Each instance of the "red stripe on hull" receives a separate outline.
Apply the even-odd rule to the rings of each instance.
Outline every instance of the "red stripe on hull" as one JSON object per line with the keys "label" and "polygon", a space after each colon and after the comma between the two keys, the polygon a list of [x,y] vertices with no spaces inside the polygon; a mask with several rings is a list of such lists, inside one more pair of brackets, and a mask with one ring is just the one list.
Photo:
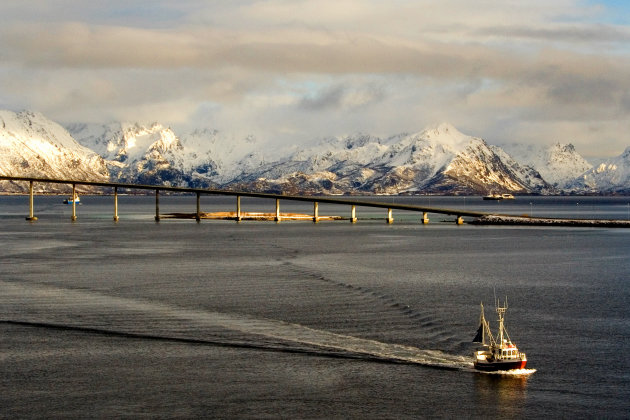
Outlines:
{"label": "red stripe on hull", "polygon": [[480,363],[474,362],[474,368],[478,370],[487,371],[500,371],[509,370],[524,369],[526,365],[527,361],[525,360],[523,361],[520,360],[516,361],[504,362],[484,363]]}

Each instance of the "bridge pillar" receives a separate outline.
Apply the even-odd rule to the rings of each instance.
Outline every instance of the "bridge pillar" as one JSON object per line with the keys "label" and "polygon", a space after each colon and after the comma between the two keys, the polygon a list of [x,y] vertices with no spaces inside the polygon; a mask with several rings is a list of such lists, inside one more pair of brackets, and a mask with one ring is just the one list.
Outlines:
{"label": "bridge pillar", "polygon": [[118,214],[118,187],[114,187],[114,213],[113,220],[117,223],[119,219]]}
{"label": "bridge pillar", "polygon": [[279,222],[281,221],[280,210],[280,200],[278,199],[276,199],[276,208],[275,219],[273,219],[277,222]]}
{"label": "bridge pillar", "polygon": [[236,221],[239,222],[242,220],[241,211],[241,197],[237,195],[236,198]]}
{"label": "bridge pillar", "polygon": [[460,225],[464,224],[464,221],[462,216],[457,216],[455,223],[458,225]]}
{"label": "bridge pillar", "polygon": [[388,224],[392,224],[394,220],[392,214],[392,209],[390,208],[388,208],[387,212],[387,216],[386,221]]}
{"label": "bridge pillar", "polygon": [[314,202],[313,209],[313,221],[314,223],[318,223],[318,218],[319,220],[318,213],[318,202]]}
{"label": "bridge pillar", "polygon": [[428,224],[429,222],[428,214],[427,212],[423,212],[423,216],[422,221],[423,224]]}
{"label": "bridge pillar", "polygon": [[197,223],[199,223],[201,219],[200,204],[200,194],[198,191],[196,194],[196,219]]}
{"label": "bridge pillar", "polygon": [[160,221],[159,208],[159,189],[156,189],[155,194],[156,201],[155,206],[156,206],[155,215],[155,221],[158,222]]}
{"label": "bridge pillar", "polygon": [[76,193],[76,184],[73,183],[72,186],[72,196],[71,194],[72,202],[72,212],[71,221],[75,221],[77,219],[76,212],[76,199],[75,201]]}
{"label": "bridge pillar", "polygon": [[29,216],[25,219],[29,221],[34,221],[38,219],[34,215],[34,211],[33,188],[33,181],[29,181]]}
{"label": "bridge pillar", "polygon": [[351,223],[355,223],[357,222],[356,211],[356,207],[357,206],[353,205],[351,207],[351,214],[350,221]]}

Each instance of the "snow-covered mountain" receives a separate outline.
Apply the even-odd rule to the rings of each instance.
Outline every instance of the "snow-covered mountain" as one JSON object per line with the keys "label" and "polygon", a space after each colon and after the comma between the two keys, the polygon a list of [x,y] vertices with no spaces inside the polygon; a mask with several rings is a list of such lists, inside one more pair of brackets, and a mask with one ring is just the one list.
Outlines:
{"label": "snow-covered mountain", "polygon": [[170,128],[157,123],[146,124],[134,123],[111,123],[106,125],[92,124],[69,124],[68,129],[81,144],[94,150],[106,159],[112,178],[124,182],[153,183],[199,187],[217,186],[230,180],[249,167],[260,164],[265,159],[253,150],[256,146],[256,140],[252,135],[240,140],[225,136],[217,130],[198,129],[179,137]]}
{"label": "snow-covered mountain", "polygon": [[549,186],[535,171],[522,167],[500,148],[488,146],[484,140],[462,134],[450,124],[441,124],[418,133],[398,135],[383,139],[367,135],[362,135],[323,139],[314,146],[294,153],[282,159],[263,166],[256,171],[242,174],[231,182],[235,187],[259,190],[337,194],[342,193],[365,193],[392,194],[421,191],[431,193],[485,193],[491,191],[530,192],[549,192]]}
{"label": "snow-covered mountain", "polygon": [[522,164],[529,166],[535,170],[551,185],[561,190],[566,189],[570,189],[574,184],[576,179],[594,167],[580,155],[577,152],[572,144],[563,144],[557,143],[548,147],[539,147],[528,145],[511,144],[503,147]]}
{"label": "snow-covered mountain", "polygon": [[[411,193],[478,194],[492,192],[535,193],[545,194],[591,192],[630,193],[630,148],[620,156],[594,168],[579,155],[571,144],[558,144],[543,149],[510,145],[503,148],[489,144],[481,138],[465,135],[449,124],[440,124],[416,133],[396,135],[384,138],[364,134],[318,139],[305,148],[292,147],[271,152],[253,136],[236,138],[215,130],[201,129],[179,135],[169,127],[156,123],[72,124],[65,129],[37,113],[0,111],[0,153],[0,174],[13,175],[120,181],[132,183],[173,185],[193,187],[227,188],[295,194],[388,194]],[[4,183],[3,190],[24,190],[25,186],[9,186]]]}
{"label": "snow-covered mountain", "polygon": [[111,123],[106,125],[90,124],[79,124],[69,125],[68,129],[81,144],[94,150],[106,160],[111,179],[123,182],[148,184],[155,183],[170,185],[190,184],[190,179],[185,168],[185,154],[184,149],[179,139],[172,130],[157,123],[147,125],[124,123]]}
{"label": "snow-covered mountain", "polygon": [[180,138],[186,152],[186,164],[185,169],[190,172],[195,179],[218,184],[225,184],[242,173],[252,171],[264,164],[269,159],[271,155],[264,145],[260,144],[252,134],[242,138],[228,135],[219,131],[207,129],[197,129],[191,132],[183,134]]}
{"label": "snow-covered mountain", "polygon": [[573,185],[574,189],[585,192],[594,193],[605,193],[630,194],[630,146],[622,154],[603,163],[598,166],[587,171],[576,180]]}
{"label": "snow-covered mountain", "polygon": [[[110,178],[104,159],[92,150],[82,146],[60,125],[48,119],[41,114],[25,111],[17,113],[0,109],[0,174],[8,176],[21,176],[98,181],[106,181]],[[28,189],[25,183],[9,183],[3,180],[1,189],[11,191],[24,191]],[[52,184],[42,184],[37,186],[38,190],[53,191],[64,190],[68,187]]]}

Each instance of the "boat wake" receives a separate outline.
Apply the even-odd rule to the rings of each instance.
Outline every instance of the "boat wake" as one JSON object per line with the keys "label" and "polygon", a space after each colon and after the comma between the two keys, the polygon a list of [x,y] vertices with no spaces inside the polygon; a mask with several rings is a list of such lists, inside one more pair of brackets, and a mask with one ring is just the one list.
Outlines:
{"label": "boat wake", "polygon": [[[294,323],[239,314],[232,314],[179,307],[165,303],[107,295],[91,290],[69,289],[48,285],[34,285],[0,281],[7,319],[4,323],[25,324],[41,327],[64,328],[88,332],[140,338],[172,340],[187,342],[305,353],[316,355],[365,359],[383,362],[415,364],[447,369],[462,370],[473,369],[469,357],[450,354],[437,350],[421,349],[411,346],[383,342],[325,331]],[[28,305],[28,311],[23,310]]]}
{"label": "boat wake", "polygon": [[486,372],[490,374],[504,375],[521,376],[533,374],[537,370],[535,369],[516,369],[512,370],[506,371]]}
{"label": "boat wake", "polygon": [[482,371],[473,368],[471,362],[471,367],[465,370],[475,373],[486,375],[518,377],[527,376],[533,374],[538,370],[529,368],[527,369],[513,369],[509,370],[487,371]]}

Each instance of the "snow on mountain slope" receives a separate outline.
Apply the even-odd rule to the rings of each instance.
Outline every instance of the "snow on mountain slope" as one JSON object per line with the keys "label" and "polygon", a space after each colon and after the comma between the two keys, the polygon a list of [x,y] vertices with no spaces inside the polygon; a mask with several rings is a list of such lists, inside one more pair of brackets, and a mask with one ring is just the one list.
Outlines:
{"label": "snow on mountain slope", "polygon": [[0,115],[2,122],[0,133],[1,173],[84,179],[108,179],[122,182],[203,187],[225,187],[238,189],[303,194],[389,194],[421,192],[425,193],[484,194],[489,192],[544,193],[599,191],[612,193],[629,190],[630,181],[630,149],[594,170],[570,145],[558,144],[546,149],[511,146],[509,155],[502,147],[488,145],[483,139],[463,134],[450,124],[439,124],[413,134],[400,134],[384,138],[364,134],[323,138],[306,147],[293,146],[270,151],[253,136],[238,138],[214,130],[202,129],[179,136],[170,128],[160,124],[114,123],[103,125],[73,124],[67,128],[78,140],[78,144],[67,131],[40,114],[2,111]]}
{"label": "snow on mountain slope", "polygon": [[[0,173],[9,176],[20,176],[50,178],[65,178],[96,181],[105,181],[109,179],[109,174],[103,158],[93,151],[80,145],[63,127],[38,113],[25,111],[17,113],[0,109]],[[18,183],[11,186],[6,182],[2,184],[4,190],[15,191],[24,191],[27,187]],[[67,187],[49,184],[37,187],[49,191],[63,190]]]}
{"label": "snow on mountain slope", "polygon": [[253,172],[244,174],[233,181],[240,187],[261,190],[302,190],[306,192],[335,194],[343,192],[392,194],[422,190],[426,192],[487,192],[493,190],[520,192],[539,191],[548,186],[536,172],[522,168],[504,152],[498,154],[481,139],[465,135],[449,124],[441,124],[415,134],[402,134],[384,139],[363,135],[324,139],[310,147],[268,164]]}
{"label": "snow on mountain slope", "polygon": [[565,144],[557,143],[548,147],[525,146],[512,144],[504,147],[522,163],[530,166],[540,173],[543,178],[550,184],[558,188],[563,189],[574,183],[575,180],[588,170],[592,169],[592,165],[589,163],[577,152],[572,144]]}
{"label": "snow on mountain slope", "polygon": [[537,191],[547,186],[539,175],[524,170],[499,147],[491,147],[481,139],[472,139],[465,149],[458,153],[448,165],[442,175],[454,181],[458,189],[484,193],[504,191],[522,193]]}
{"label": "snow on mountain slope", "polygon": [[499,146],[490,146],[493,151],[500,159],[513,173],[516,178],[520,180],[521,183],[529,188],[531,192],[550,194],[559,192],[554,187],[549,184],[539,172],[529,165],[524,165],[520,163]]}
{"label": "snow on mountain slope", "polygon": [[189,177],[185,169],[186,156],[182,145],[179,139],[172,130],[157,123],[145,125],[137,123],[112,123],[104,125],[90,124],[76,124],[67,126],[69,130],[81,144],[97,151],[106,159],[113,180],[127,182],[152,183],[162,183],[168,185],[188,185]]}
{"label": "snow on mountain slope", "polygon": [[133,162],[143,159],[149,151],[156,150],[162,153],[182,149],[178,139],[170,128],[166,128],[157,123],[142,125],[138,123],[111,123],[106,125],[92,124],[74,124],[67,127],[70,133],[83,145],[97,152],[105,159],[121,162]]}
{"label": "snow on mountain slope", "polygon": [[539,192],[548,190],[548,186],[538,173],[520,165],[500,147],[488,145],[484,139],[465,135],[450,125],[442,124],[437,129],[431,130],[432,138],[441,147],[449,151],[451,155],[444,154],[444,169],[436,174],[423,188],[432,188],[438,191],[449,192],[476,193],[500,192],[505,191],[522,193],[529,192]]}
{"label": "snow on mountain slope", "polygon": [[250,135],[243,138],[239,138],[225,134],[217,130],[205,129],[198,129],[181,136],[181,142],[186,152],[185,169],[191,172],[194,177],[218,183],[225,183],[237,176],[244,171],[254,170],[266,161],[265,157],[271,154],[267,151],[263,152],[264,148],[259,144],[254,136]]}
{"label": "snow on mountain slope", "polygon": [[265,153],[255,150],[258,145],[253,135],[241,139],[232,137],[212,129],[200,129],[178,136],[170,129],[158,123],[145,125],[138,123],[111,123],[104,125],[73,124],[68,126],[69,131],[77,138],[80,143],[95,150],[106,159],[114,177],[118,180],[132,181],[134,179],[152,183],[163,182],[168,184],[195,187],[212,186],[227,182],[238,175],[243,171],[252,170],[265,163]]}
{"label": "snow on mountain slope", "polygon": [[605,162],[600,164],[597,168],[594,168],[586,172],[575,182],[574,187],[584,190],[586,192],[601,192],[605,193],[630,194],[630,146],[622,154]]}

